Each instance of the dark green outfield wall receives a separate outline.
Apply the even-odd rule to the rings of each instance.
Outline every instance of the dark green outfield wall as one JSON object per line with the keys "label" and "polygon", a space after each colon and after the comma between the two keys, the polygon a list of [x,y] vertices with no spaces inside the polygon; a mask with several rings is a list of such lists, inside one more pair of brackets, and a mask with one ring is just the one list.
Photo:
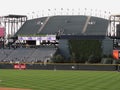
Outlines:
{"label": "dark green outfield wall", "polygon": [[[32,69],[47,70],[90,70],[105,71],[117,71],[118,70],[118,66],[116,65],[101,65],[103,64],[99,65],[97,65],[87,64],[89,65],[85,64],[45,64],[47,65],[41,64],[26,64],[26,69]],[[14,69],[14,64],[0,64],[0,69]]]}

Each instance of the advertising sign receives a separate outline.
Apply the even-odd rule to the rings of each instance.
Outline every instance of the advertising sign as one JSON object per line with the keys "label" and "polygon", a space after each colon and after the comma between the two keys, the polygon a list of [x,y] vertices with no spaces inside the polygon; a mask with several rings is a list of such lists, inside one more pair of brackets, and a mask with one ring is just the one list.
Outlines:
{"label": "advertising sign", "polygon": [[14,64],[14,69],[26,69],[26,64]]}
{"label": "advertising sign", "polygon": [[4,27],[0,27],[0,37],[4,37],[5,32],[5,28]]}

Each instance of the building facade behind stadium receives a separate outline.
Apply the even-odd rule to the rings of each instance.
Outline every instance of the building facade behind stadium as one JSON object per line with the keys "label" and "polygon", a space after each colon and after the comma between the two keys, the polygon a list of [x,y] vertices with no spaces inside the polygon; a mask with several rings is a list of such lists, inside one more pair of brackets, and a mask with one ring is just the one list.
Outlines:
{"label": "building facade behind stadium", "polygon": [[[10,15],[8,16],[4,16],[3,18],[3,22],[5,22],[5,28],[9,29],[9,30],[3,33],[7,33],[7,35],[2,33],[4,32],[3,28],[0,28],[1,46],[0,57],[1,57],[0,61],[3,62],[11,62],[9,63],[18,62],[34,63],[45,62],[43,63],[50,62],[57,62],[61,63],[65,62],[78,63],[107,63],[111,64],[117,62],[113,59],[119,59],[119,27],[120,25],[118,21],[119,19],[119,15],[112,15],[109,20],[107,19],[102,18],[93,16],[79,15],[60,15],[44,17],[27,20],[27,16],[17,15]],[[10,20],[11,20],[11,22],[7,22]],[[10,30],[9,28],[11,25]],[[18,30],[14,29],[17,28]]]}

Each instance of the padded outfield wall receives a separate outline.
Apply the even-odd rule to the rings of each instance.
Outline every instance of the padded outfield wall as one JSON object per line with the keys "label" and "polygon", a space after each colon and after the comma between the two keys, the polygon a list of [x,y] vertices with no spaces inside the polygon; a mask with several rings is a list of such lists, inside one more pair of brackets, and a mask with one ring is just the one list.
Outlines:
{"label": "padded outfield wall", "polygon": [[[74,64],[70,63],[72,64],[69,63],[67,64],[26,64],[26,69],[42,70],[88,70],[103,71],[118,71],[120,67],[119,65],[115,64],[114,65],[110,64]],[[0,64],[0,69],[14,69],[14,64]]]}

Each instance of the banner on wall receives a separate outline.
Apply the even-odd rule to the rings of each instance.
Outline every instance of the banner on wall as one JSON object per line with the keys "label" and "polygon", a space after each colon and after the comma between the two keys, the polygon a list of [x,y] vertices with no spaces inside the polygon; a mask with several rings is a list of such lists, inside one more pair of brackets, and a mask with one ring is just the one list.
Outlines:
{"label": "banner on wall", "polygon": [[4,27],[0,27],[0,37],[4,37],[5,33],[5,28]]}
{"label": "banner on wall", "polygon": [[14,69],[26,69],[26,64],[14,64]]}
{"label": "banner on wall", "polygon": [[119,59],[119,50],[113,50],[113,58],[117,60]]}

